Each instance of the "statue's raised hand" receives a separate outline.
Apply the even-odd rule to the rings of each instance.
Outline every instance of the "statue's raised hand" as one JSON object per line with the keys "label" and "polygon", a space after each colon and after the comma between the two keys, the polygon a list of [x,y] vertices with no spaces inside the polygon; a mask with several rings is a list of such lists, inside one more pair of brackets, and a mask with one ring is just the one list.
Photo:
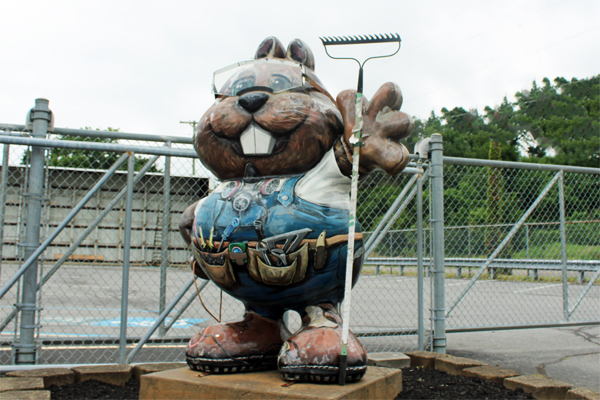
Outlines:
{"label": "statue's raised hand", "polygon": [[[388,173],[394,175],[402,171],[406,166],[409,160],[409,154],[407,149],[400,141],[409,135],[414,129],[413,119],[406,113],[399,111],[402,104],[402,94],[398,86],[394,83],[388,82],[381,86],[370,102],[363,96],[363,119],[362,140],[363,144],[360,156],[360,166],[361,172],[369,172],[375,169],[379,168]],[[344,126],[344,139],[347,155],[352,154],[353,150],[349,142],[355,122],[356,90],[345,90],[337,96],[336,103],[342,115]]]}

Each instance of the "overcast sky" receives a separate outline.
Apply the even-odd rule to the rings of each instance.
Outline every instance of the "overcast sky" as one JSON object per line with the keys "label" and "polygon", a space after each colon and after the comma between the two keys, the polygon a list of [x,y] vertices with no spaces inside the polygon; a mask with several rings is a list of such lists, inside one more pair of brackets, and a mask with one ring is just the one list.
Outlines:
{"label": "overcast sky", "polygon": [[235,62],[252,58],[258,44],[267,36],[276,35],[285,45],[295,38],[303,39],[312,49],[316,59],[316,73],[334,96],[343,89],[356,87],[356,64],[328,59],[318,36],[398,32],[402,39],[402,48],[394,58],[370,61],[365,68],[365,94],[370,97],[384,81],[398,82],[404,94],[404,111],[425,119],[432,110],[457,106],[482,109],[487,105],[493,106],[544,77],[586,78],[600,73],[600,0],[432,1],[258,1],[115,1],[7,0],[0,3],[1,26],[0,51],[0,123],[21,123],[37,97],[49,98],[57,127],[114,127],[129,132],[181,135],[192,135],[191,127],[178,123],[183,120],[198,120],[211,103],[210,85],[213,71]]}

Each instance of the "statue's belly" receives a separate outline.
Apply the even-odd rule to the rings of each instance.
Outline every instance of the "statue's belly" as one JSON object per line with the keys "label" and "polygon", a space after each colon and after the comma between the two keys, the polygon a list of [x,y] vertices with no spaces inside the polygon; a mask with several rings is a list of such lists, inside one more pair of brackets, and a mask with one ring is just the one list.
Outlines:
{"label": "statue's belly", "polygon": [[[336,303],[342,300],[347,256],[348,211],[314,204],[295,196],[293,189],[300,176],[285,180],[270,190],[265,190],[263,182],[252,184],[245,183],[230,195],[228,191],[213,193],[203,200],[196,209],[193,232],[195,255],[204,270],[219,287],[251,308],[265,314],[268,310],[291,309],[301,310],[308,305],[324,302]],[[306,229],[310,230],[300,244],[286,252],[285,258],[265,254],[263,241],[275,236]],[[212,228],[214,248],[210,249],[209,240]],[[226,233],[229,225],[236,226],[228,237]],[[356,249],[362,248],[362,240],[356,239]],[[224,234],[226,238],[221,249],[217,251]],[[286,241],[277,242],[281,247]],[[328,240],[318,240],[319,236]],[[203,248],[201,237],[205,244]]]}

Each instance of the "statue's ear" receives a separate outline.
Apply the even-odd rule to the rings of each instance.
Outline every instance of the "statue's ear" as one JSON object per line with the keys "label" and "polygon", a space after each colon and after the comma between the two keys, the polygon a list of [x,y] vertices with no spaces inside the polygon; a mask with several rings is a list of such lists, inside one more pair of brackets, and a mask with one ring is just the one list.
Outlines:
{"label": "statue's ear", "polygon": [[283,45],[276,37],[272,36],[265,39],[259,46],[256,52],[254,59],[267,58],[284,58],[285,54]]}
{"label": "statue's ear", "polygon": [[286,58],[294,61],[299,63],[312,70],[316,69],[315,68],[315,62],[313,54],[311,50],[302,40],[298,39],[294,39],[288,46],[286,53]]}

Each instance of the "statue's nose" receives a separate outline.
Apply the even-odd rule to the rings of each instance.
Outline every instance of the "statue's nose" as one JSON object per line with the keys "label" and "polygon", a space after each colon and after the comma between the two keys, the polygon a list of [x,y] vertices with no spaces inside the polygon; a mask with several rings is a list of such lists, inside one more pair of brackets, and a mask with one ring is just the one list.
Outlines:
{"label": "statue's nose", "polygon": [[253,113],[262,107],[267,101],[269,97],[269,93],[260,91],[261,92],[253,92],[247,93],[241,96],[238,100],[238,104],[250,113]]}

